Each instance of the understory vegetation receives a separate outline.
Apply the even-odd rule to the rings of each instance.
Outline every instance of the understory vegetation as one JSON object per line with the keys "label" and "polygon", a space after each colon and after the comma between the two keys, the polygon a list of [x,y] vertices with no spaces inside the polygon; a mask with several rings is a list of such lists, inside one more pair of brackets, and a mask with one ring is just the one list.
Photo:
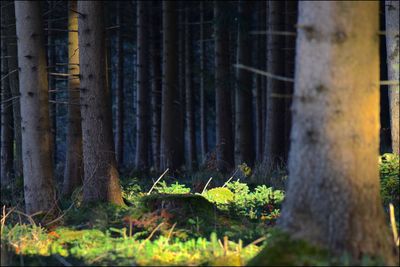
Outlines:
{"label": "understory vegetation", "polygon": [[[251,181],[257,178],[250,168],[244,164],[239,166],[230,179],[210,178],[211,174],[206,171],[188,175],[187,179],[177,181],[174,177],[164,177],[156,183],[137,178],[122,179],[123,195],[126,206],[118,206],[104,203],[82,206],[82,187],[76,190],[71,199],[60,199],[60,216],[49,221],[44,214],[28,216],[19,210],[24,203],[18,202],[20,184],[2,190],[1,248],[2,264],[35,265],[155,265],[245,265],[265,247],[271,252],[266,254],[271,265],[328,265],[333,264],[352,265],[356,262],[349,255],[333,258],[325,251],[300,241],[292,240],[274,227],[279,216],[284,194],[283,188],[274,188],[263,185],[254,186]],[[389,207],[390,202],[394,205],[396,221],[399,222],[399,155],[385,154],[380,157],[381,190],[382,200],[388,216],[387,221],[390,228]],[[383,264],[377,259],[361,258],[356,263],[363,265]],[[280,179],[283,186],[287,177],[283,171],[280,176],[274,173],[276,180]],[[250,264],[257,264],[256,257]]]}

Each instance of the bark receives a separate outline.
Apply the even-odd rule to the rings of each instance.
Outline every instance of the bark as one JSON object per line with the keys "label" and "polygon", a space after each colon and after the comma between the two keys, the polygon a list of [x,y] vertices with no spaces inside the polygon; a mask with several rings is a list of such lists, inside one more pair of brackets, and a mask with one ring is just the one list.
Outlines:
{"label": "bark", "polygon": [[78,31],[78,14],[70,10],[77,10],[77,1],[69,1],[69,8],[68,29],[70,30],[68,33],[68,73],[70,76],[68,82],[68,89],[69,103],[68,108],[67,143],[66,160],[64,174],[63,194],[68,196],[79,186],[82,184],[83,168],[82,157],[83,159],[82,150],[82,136],[81,119],[80,104],[80,93],[79,64],[78,33],[73,31]]}
{"label": "bark", "polygon": [[149,106],[150,86],[149,79],[150,75],[149,70],[149,55],[148,32],[148,13],[149,8],[148,6],[149,2],[143,1],[137,1],[137,17],[138,31],[137,35],[138,49],[138,79],[137,112],[136,160],[136,168],[139,170],[146,170],[149,166],[148,160],[149,142],[151,140],[149,137],[149,127],[148,123],[149,119]]}
{"label": "bark", "polygon": [[[236,101],[236,125],[235,123],[237,137],[236,138],[236,145],[238,153],[238,163],[247,163],[248,165],[252,165],[254,160],[254,146],[253,135],[252,116],[253,118],[252,109],[252,73],[246,70],[238,69],[237,74]],[[242,64],[248,66],[252,66],[251,42],[249,34],[251,27],[249,19],[252,13],[253,3],[243,1],[243,0],[238,3],[239,7],[238,30],[238,37],[237,60],[238,64]]]}
{"label": "bark", "polygon": [[[399,81],[399,66],[400,62],[399,57],[399,10],[400,10],[398,1],[385,1],[386,21],[386,42],[387,56],[388,76],[389,80],[394,81]],[[399,84],[389,86],[389,95],[390,117],[391,126],[392,148],[393,153],[400,154],[399,141],[399,120],[400,122],[399,111],[400,107],[399,102],[399,97],[400,91]]]}
{"label": "bark", "polygon": [[208,147],[207,124],[207,103],[205,97],[205,92],[206,88],[205,87],[206,65],[206,60],[207,58],[205,50],[205,31],[204,18],[206,13],[205,6],[205,2],[200,0],[200,60],[200,140],[201,148],[202,162],[206,161],[206,156],[208,152]]}
{"label": "bark", "polygon": [[84,170],[83,200],[85,203],[99,201],[108,201],[117,204],[123,204],[119,182],[119,177],[116,164],[112,128],[111,96],[107,81],[105,35],[103,6],[103,2],[99,1],[78,1],[78,11],[80,15],[78,23],[79,47],[79,57],[81,76],[81,98]]}
{"label": "bark", "polygon": [[379,2],[330,2],[300,2],[296,54],[295,92],[292,112],[293,118],[291,137],[292,142],[289,158],[289,175],[287,191],[279,225],[295,237],[305,239],[316,245],[328,248],[335,253],[350,252],[355,258],[360,259],[362,255],[382,256],[390,265],[394,265],[393,242],[389,235],[381,203],[378,166],[379,136],[379,40],[377,35],[379,18]]}
{"label": "bark", "polygon": [[197,156],[196,147],[195,124],[195,117],[194,113],[195,111],[193,74],[192,75],[193,69],[193,38],[189,23],[191,22],[190,4],[189,3],[185,10],[186,15],[185,22],[185,65],[185,85],[186,93],[185,91],[186,108],[185,112],[186,116],[186,131],[187,135],[188,157],[188,164],[187,166],[190,171],[196,168],[197,163],[196,154]]}
{"label": "bark", "polygon": [[[177,3],[173,1],[164,1],[163,3],[163,72],[162,107],[161,136],[161,151],[160,166],[162,170],[168,168],[175,170],[182,166],[183,160],[183,143],[181,123],[181,111],[180,98],[178,84],[178,57],[176,49],[178,45],[177,7]],[[177,122],[177,117],[179,121]]]}
{"label": "bark", "polygon": [[[281,81],[275,79],[267,78],[267,99],[268,101],[266,117],[266,130],[264,154],[264,161],[272,166],[281,163],[284,157],[285,145],[284,130],[285,132],[285,102],[283,98],[277,97],[274,95],[278,94],[282,95],[285,90],[285,84]],[[284,39],[282,35],[267,34],[267,71],[276,75],[284,75],[284,53],[282,48],[284,44]],[[268,4],[267,29],[270,31],[282,31],[284,23],[284,1],[270,1]]]}
{"label": "bark", "polygon": [[20,99],[21,103],[22,148],[24,165],[23,168],[25,209],[28,214],[34,213],[40,211],[52,211],[56,204],[54,183],[53,179],[52,142],[50,127],[49,109],[48,100],[48,87],[46,59],[42,18],[40,10],[40,3],[35,1],[15,1],[16,28],[18,51],[19,81],[21,93]]}
{"label": "bark", "polygon": [[214,32],[215,36],[215,79],[216,87],[215,91],[216,103],[216,134],[217,156],[217,161],[218,169],[223,171],[232,168],[234,164],[232,122],[231,92],[229,86],[229,37],[228,26],[229,28],[229,21],[224,11],[229,3],[220,1],[214,1],[214,19],[216,20]]}
{"label": "bark", "polygon": [[[1,95],[0,99],[1,107],[1,135],[0,142],[1,146],[0,153],[1,160],[0,175],[0,181],[1,187],[5,187],[9,185],[12,181],[13,175],[13,111],[12,107],[13,101],[10,101],[11,95],[11,91],[10,86],[9,77],[3,78],[8,74],[10,70],[8,68],[7,59],[3,59],[8,55],[6,42],[4,37],[1,40],[1,57],[3,58],[1,62],[1,75],[2,79],[1,84]],[[8,22],[6,17],[7,13],[4,9],[7,8],[2,5],[1,20],[1,28],[5,27]]]}
{"label": "bark", "polygon": [[124,67],[123,30],[123,11],[121,5],[121,1],[117,1],[117,25],[119,25],[116,34],[116,48],[117,60],[116,64],[117,68],[116,73],[116,111],[115,118],[116,116],[115,145],[116,155],[117,161],[119,168],[123,167],[124,161],[124,97]]}
{"label": "bark", "polygon": [[152,82],[151,87],[152,93],[151,97],[152,115],[152,147],[153,165],[157,171],[160,166],[160,146],[161,124],[161,97],[162,89],[161,66],[161,59],[160,28],[161,21],[160,20],[160,12],[157,12],[156,2],[154,2],[154,6],[151,12],[152,12],[151,16],[152,20],[151,25],[151,51],[151,58]]}
{"label": "bark", "polygon": [[[13,99],[12,103],[13,115],[13,122],[15,147],[14,156],[14,177],[22,177],[23,168],[22,155],[21,123],[21,118],[20,101],[19,94],[20,96],[18,81],[18,71],[15,71],[8,76],[11,90],[11,95]],[[9,57],[7,60],[9,73],[13,71],[13,70],[17,70],[18,66],[17,57],[17,46],[14,44],[18,41],[15,38],[13,41],[7,43],[7,53]],[[14,5],[10,5],[2,10],[6,12],[6,15],[9,19],[8,24],[12,24],[15,23],[15,10]],[[6,32],[8,36],[16,36],[16,26],[7,27]]]}

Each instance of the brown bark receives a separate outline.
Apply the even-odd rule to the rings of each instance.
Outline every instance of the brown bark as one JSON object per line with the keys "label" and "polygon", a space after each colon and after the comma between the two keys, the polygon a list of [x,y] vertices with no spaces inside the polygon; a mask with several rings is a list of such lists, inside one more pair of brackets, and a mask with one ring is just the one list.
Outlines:
{"label": "brown bark", "polygon": [[[389,80],[394,81],[399,81],[399,10],[400,10],[398,1],[385,1],[386,21],[386,42],[387,56],[388,76]],[[400,154],[399,135],[400,135],[399,128],[399,123],[400,119],[399,115],[400,103],[400,89],[399,84],[389,86],[389,98],[391,130],[392,144],[392,149],[393,153]]]}
{"label": "brown bark", "polygon": [[79,45],[79,58],[81,74],[81,100],[84,167],[84,175],[83,198],[85,203],[97,201],[108,201],[117,204],[123,204],[119,182],[119,177],[116,165],[112,128],[111,96],[107,81],[105,35],[103,6],[103,2],[99,1],[78,1],[78,11],[80,15],[78,23]]}
{"label": "brown bark", "polygon": [[[278,94],[282,95],[285,90],[285,86],[283,82],[275,79],[267,78],[267,101],[268,99],[266,118],[266,130],[264,156],[264,161],[273,166],[281,162],[284,159],[285,143],[284,133],[285,129],[285,99],[274,96]],[[282,48],[284,44],[284,39],[282,35],[268,34],[267,37],[267,72],[279,75],[284,75],[284,53]],[[284,1],[268,1],[267,29],[270,31],[282,31],[284,24]]]}
{"label": "brown bark", "polygon": [[296,54],[295,92],[292,112],[293,118],[291,137],[292,142],[289,158],[289,175],[287,192],[280,219],[279,225],[295,237],[305,239],[314,244],[328,248],[335,253],[349,252],[358,260],[364,255],[381,256],[390,265],[394,264],[393,242],[389,235],[381,204],[378,166],[379,136],[379,50],[378,32],[379,18],[379,2],[300,2]]}
{"label": "brown bark", "polygon": [[33,1],[15,1],[16,26],[18,53],[19,79],[21,94],[21,102],[22,146],[24,166],[23,165],[25,207],[28,214],[34,213],[40,211],[49,211],[53,209],[56,204],[53,176],[53,162],[51,158],[51,148],[52,144],[51,139],[48,97],[48,87],[46,59],[42,18],[40,10],[40,3]]}
{"label": "brown bark", "polygon": [[151,140],[149,137],[149,104],[150,87],[149,78],[149,55],[148,32],[148,23],[149,9],[148,4],[151,2],[141,1],[137,1],[137,17],[138,31],[137,35],[138,51],[138,69],[137,112],[136,160],[136,168],[139,170],[145,170],[149,167],[148,160],[149,143]]}
{"label": "brown bark", "polygon": [[177,3],[173,1],[164,1],[163,3],[163,72],[162,107],[161,136],[161,152],[160,165],[161,169],[169,168],[175,170],[181,167],[183,160],[183,143],[181,123],[181,107],[178,84],[178,55],[176,49],[178,45],[178,36],[177,11],[176,13]]}
{"label": "brown bark", "polygon": [[205,92],[206,88],[205,87],[206,65],[206,60],[207,58],[205,50],[205,29],[206,25],[204,23],[204,18],[206,13],[205,6],[205,2],[200,0],[200,60],[200,138],[201,150],[202,162],[204,162],[206,158],[206,154],[208,153],[208,147],[207,124],[207,103],[205,97]]}
{"label": "brown bark", "polygon": [[[252,105],[252,73],[246,70],[238,69],[237,74],[236,101],[236,117],[235,115],[236,122],[235,126],[236,130],[236,144],[238,155],[237,154],[238,163],[247,163],[248,165],[252,165],[254,160],[254,146],[252,120],[253,114]],[[252,13],[253,3],[243,0],[238,2],[239,11],[238,22],[238,37],[237,60],[238,64],[242,64],[248,66],[252,66],[251,42],[249,34],[251,27],[249,19]]]}
{"label": "brown bark", "polygon": [[63,194],[68,196],[79,186],[82,184],[83,173],[82,152],[82,134],[81,119],[80,104],[80,93],[79,64],[78,33],[76,32],[78,29],[78,14],[70,10],[77,10],[77,1],[69,1],[69,8],[68,29],[70,30],[68,34],[68,73],[70,76],[68,82],[68,89],[69,103],[68,108],[67,143],[66,160],[64,174]]}
{"label": "brown bark", "polygon": [[215,91],[216,103],[216,134],[217,156],[217,161],[218,169],[223,170],[228,170],[233,167],[234,163],[233,146],[232,119],[231,92],[229,86],[229,30],[228,32],[229,22],[226,12],[224,12],[229,3],[220,1],[215,1],[214,5],[215,32],[215,79],[216,87]]}

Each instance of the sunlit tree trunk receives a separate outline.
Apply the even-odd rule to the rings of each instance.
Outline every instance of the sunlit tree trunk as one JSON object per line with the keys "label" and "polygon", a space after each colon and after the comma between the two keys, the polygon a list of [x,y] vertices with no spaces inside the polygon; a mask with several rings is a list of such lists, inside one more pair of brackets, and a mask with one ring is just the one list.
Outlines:
{"label": "sunlit tree trunk", "polygon": [[379,136],[379,41],[378,36],[379,2],[326,2],[300,2],[297,38],[296,57],[295,90],[293,101],[293,122],[291,134],[292,141],[289,158],[289,177],[286,197],[279,222],[279,226],[296,238],[301,238],[328,249],[335,253],[349,252],[358,260],[363,255],[382,256],[390,266],[394,264],[393,241],[390,237],[384,217],[381,201],[378,166]]}
{"label": "sunlit tree trunk", "polygon": [[234,145],[233,141],[232,124],[232,115],[231,92],[229,86],[229,45],[229,30],[228,32],[229,22],[226,12],[226,8],[229,3],[221,1],[214,1],[215,39],[215,80],[216,86],[215,90],[216,104],[216,135],[217,157],[217,161],[218,169],[223,170],[227,170],[233,167],[234,163],[234,154],[233,149]]}
{"label": "sunlit tree trunk", "polygon": [[119,182],[119,177],[116,164],[112,129],[111,96],[107,81],[105,35],[103,6],[103,2],[99,1],[78,1],[78,11],[80,15],[78,23],[79,45],[79,59],[81,75],[81,99],[84,169],[83,199],[85,203],[97,201],[108,201],[117,204],[123,204]]}
{"label": "sunlit tree trunk", "polygon": [[391,125],[392,149],[393,153],[400,154],[399,141],[399,120],[400,122],[399,111],[400,107],[399,102],[399,98],[400,90],[398,82],[399,82],[399,12],[400,10],[398,1],[385,1],[386,21],[386,44],[387,54],[388,76],[389,80],[397,82],[397,85],[391,85],[389,89],[390,117]]}
{"label": "sunlit tree trunk", "polygon": [[81,123],[80,100],[79,60],[78,37],[78,14],[71,10],[77,10],[77,1],[69,1],[68,30],[69,28],[68,37],[68,74],[69,72],[68,89],[69,102],[68,109],[68,121],[66,159],[64,174],[63,195],[70,195],[76,188],[82,184],[83,173],[82,152],[82,132]]}
{"label": "sunlit tree trunk", "polygon": [[182,129],[180,126],[182,116],[181,112],[180,99],[178,84],[178,56],[177,52],[178,42],[177,4],[178,2],[170,1],[163,1],[163,76],[162,103],[161,138],[161,152],[160,165],[161,169],[171,168],[172,169],[178,169],[183,163],[183,139],[181,135]]}
{"label": "sunlit tree trunk", "polygon": [[24,187],[24,196],[26,212],[30,214],[40,211],[51,211],[56,205],[53,177],[53,162],[51,156],[52,139],[50,129],[50,125],[48,95],[48,81],[42,17],[40,10],[40,3],[35,1],[15,1],[16,28],[18,51],[19,81],[21,93],[21,106],[22,146],[24,166],[23,165]]}
{"label": "sunlit tree trunk", "polygon": [[[246,70],[238,69],[237,72],[237,84],[235,97],[236,101],[236,125],[235,123],[236,131],[236,143],[238,154],[238,163],[246,163],[252,166],[254,159],[254,148],[252,118],[252,73]],[[252,13],[253,3],[241,0],[238,4],[239,9],[238,28],[238,37],[237,60],[238,64],[242,64],[248,66],[252,66],[252,52],[251,41],[249,33],[251,29],[249,18]]]}

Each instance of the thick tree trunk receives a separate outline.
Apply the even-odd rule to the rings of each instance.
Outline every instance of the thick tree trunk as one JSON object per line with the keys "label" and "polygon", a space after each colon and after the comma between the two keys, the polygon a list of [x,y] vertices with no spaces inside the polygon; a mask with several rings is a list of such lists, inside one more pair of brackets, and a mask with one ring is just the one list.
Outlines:
{"label": "thick tree trunk", "polygon": [[226,10],[224,10],[229,3],[220,1],[214,1],[214,19],[216,20],[215,29],[215,79],[216,87],[215,91],[216,103],[216,135],[217,157],[217,161],[218,169],[223,171],[228,170],[233,167],[234,163],[232,123],[232,114],[231,93],[229,85],[229,37],[229,33],[228,29],[229,25],[229,21],[227,17]]}
{"label": "thick tree trunk", "polygon": [[200,139],[202,162],[205,161],[208,150],[207,122],[207,103],[205,97],[205,90],[206,62],[207,55],[205,49],[205,29],[204,20],[206,12],[205,7],[205,2],[200,0],[200,60]]}
{"label": "thick tree trunk", "polygon": [[116,68],[117,66],[116,75],[116,111],[115,115],[116,119],[115,142],[116,157],[119,168],[123,167],[124,161],[124,64],[123,31],[123,10],[121,6],[121,1],[117,1],[117,24],[119,27],[116,33],[116,51],[117,57]]}
{"label": "thick tree trunk", "polygon": [[289,158],[289,182],[285,202],[282,209],[279,225],[294,236],[328,248],[333,252],[340,253],[348,251],[359,260],[363,254],[383,257],[389,265],[394,263],[392,243],[384,218],[379,189],[378,155],[379,147],[379,79],[378,2],[330,2],[300,2],[296,56],[295,91],[293,106],[293,123],[291,135],[292,142]]}
{"label": "thick tree trunk", "polygon": [[[10,76],[6,77],[10,71],[8,68],[7,59],[5,59],[8,55],[6,42],[5,38],[1,38],[1,75],[2,79],[1,84],[1,95],[0,99],[1,107],[1,127],[0,148],[1,165],[0,178],[1,186],[4,187],[10,184],[12,180],[13,176],[13,113],[10,86],[9,77]],[[4,11],[7,7],[2,4],[1,21],[1,28],[6,27],[8,16],[6,18],[7,12]]]}
{"label": "thick tree trunk", "polygon": [[69,7],[68,30],[69,28],[68,37],[68,72],[70,76],[68,83],[69,104],[68,107],[68,120],[66,160],[64,174],[63,195],[70,195],[76,188],[82,184],[83,173],[82,152],[82,130],[81,126],[80,97],[79,60],[78,37],[78,14],[70,10],[77,10],[77,1],[69,1]]}
{"label": "thick tree trunk", "polygon": [[[399,10],[400,10],[398,1],[385,1],[386,21],[386,44],[387,54],[388,76],[389,80],[394,81],[399,81],[399,66],[400,62],[399,57]],[[389,89],[390,117],[391,125],[392,149],[393,153],[400,154],[399,139],[400,132],[399,131],[399,119],[400,121],[399,112],[400,107],[399,102],[399,97],[400,91],[399,84],[395,85],[391,85]]]}
{"label": "thick tree trunk", "polygon": [[157,8],[159,7],[157,2],[153,2],[153,8],[151,11],[151,19],[152,17],[151,26],[151,56],[151,68],[152,82],[151,86],[152,94],[151,104],[152,110],[152,147],[153,165],[157,171],[159,170],[160,164],[160,145],[161,123],[161,103],[162,83],[161,58],[161,49],[160,30],[161,32],[160,23],[161,25],[160,16],[161,12],[157,12]]}
{"label": "thick tree trunk", "polygon": [[[252,117],[252,73],[246,70],[238,69],[237,72],[236,103],[236,125],[235,123],[237,137],[236,138],[236,143],[238,154],[238,163],[247,163],[248,165],[252,165],[254,160],[254,149]],[[249,34],[251,27],[249,17],[251,16],[253,3],[241,0],[238,4],[239,6],[238,33],[238,39],[237,60],[238,64],[242,64],[248,66],[252,66],[251,42]]]}
{"label": "thick tree trunk", "polygon": [[18,44],[18,58],[20,90],[21,90],[22,144],[23,157],[24,195],[26,212],[30,214],[40,211],[51,211],[56,205],[54,184],[53,177],[53,162],[51,156],[52,137],[51,139],[48,97],[48,85],[46,63],[46,54],[44,40],[42,17],[40,10],[40,3],[33,1],[15,1],[16,29]]}
{"label": "thick tree trunk", "polygon": [[185,93],[186,107],[186,131],[187,135],[188,157],[188,164],[187,166],[188,170],[192,170],[196,168],[197,164],[197,158],[196,160],[197,152],[196,147],[195,124],[195,111],[194,94],[193,85],[194,87],[192,71],[193,73],[193,35],[189,24],[191,21],[190,4],[188,4],[185,10],[186,15],[185,22],[185,65],[185,87],[186,91]]}
{"label": "thick tree trunk", "polygon": [[[23,170],[22,153],[21,123],[21,118],[20,101],[19,94],[20,96],[18,81],[18,71],[15,71],[18,69],[17,54],[17,47],[15,44],[17,41],[15,37],[14,41],[7,42],[7,53],[9,57],[7,60],[8,64],[8,69],[10,73],[8,76],[11,90],[13,115],[14,138],[15,142],[14,159],[14,177],[22,177]],[[7,12],[6,15],[9,19],[7,24],[15,24],[15,10],[14,5],[9,5],[3,9],[3,12]],[[6,32],[8,36],[16,36],[16,26],[9,27],[3,32]]]}
{"label": "thick tree trunk", "polygon": [[163,77],[164,79],[162,93],[162,110],[161,133],[161,152],[160,165],[161,169],[170,168],[174,170],[178,169],[183,164],[183,138],[181,138],[182,129],[180,126],[182,117],[178,84],[178,57],[177,50],[178,44],[177,3],[173,1],[164,1],[163,3]]}
{"label": "thick tree trunk", "polygon": [[117,204],[123,204],[119,182],[119,177],[116,164],[112,128],[111,97],[107,82],[105,37],[103,2],[99,1],[78,1],[78,11],[80,15],[78,23],[79,45],[79,58],[81,74],[81,100],[84,167],[84,176],[83,199],[85,203],[97,201],[108,201]]}
{"label": "thick tree trunk", "polygon": [[138,32],[137,36],[138,48],[138,79],[137,112],[136,160],[136,168],[139,170],[145,170],[149,167],[148,160],[148,154],[150,146],[149,143],[151,140],[149,137],[149,106],[150,86],[149,79],[150,75],[149,64],[148,23],[149,11],[149,2],[143,1],[137,1],[137,16]]}
{"label": "thick tree trunk", "polygon": [[[277,95],[282,95],[285,91],[285,86],[283,82],[275,79],[267,78],[267,97],[268,101],[266,117],[266,130],[264,156],[264,161],[272,166],[273,166],[281,162],[284,158],[285,144],[285,133],[285,100]],[[267,71],[276,75],[284,75],[285,65],[283,60],[284,56],[284,51],[282,48],[284,44],[284,39],[283,35],[267,34]],[[284,24],[284,9],[285,5],[283,1],[271,1],[268,3],[267,28],[270,31],[282,31]]]}

